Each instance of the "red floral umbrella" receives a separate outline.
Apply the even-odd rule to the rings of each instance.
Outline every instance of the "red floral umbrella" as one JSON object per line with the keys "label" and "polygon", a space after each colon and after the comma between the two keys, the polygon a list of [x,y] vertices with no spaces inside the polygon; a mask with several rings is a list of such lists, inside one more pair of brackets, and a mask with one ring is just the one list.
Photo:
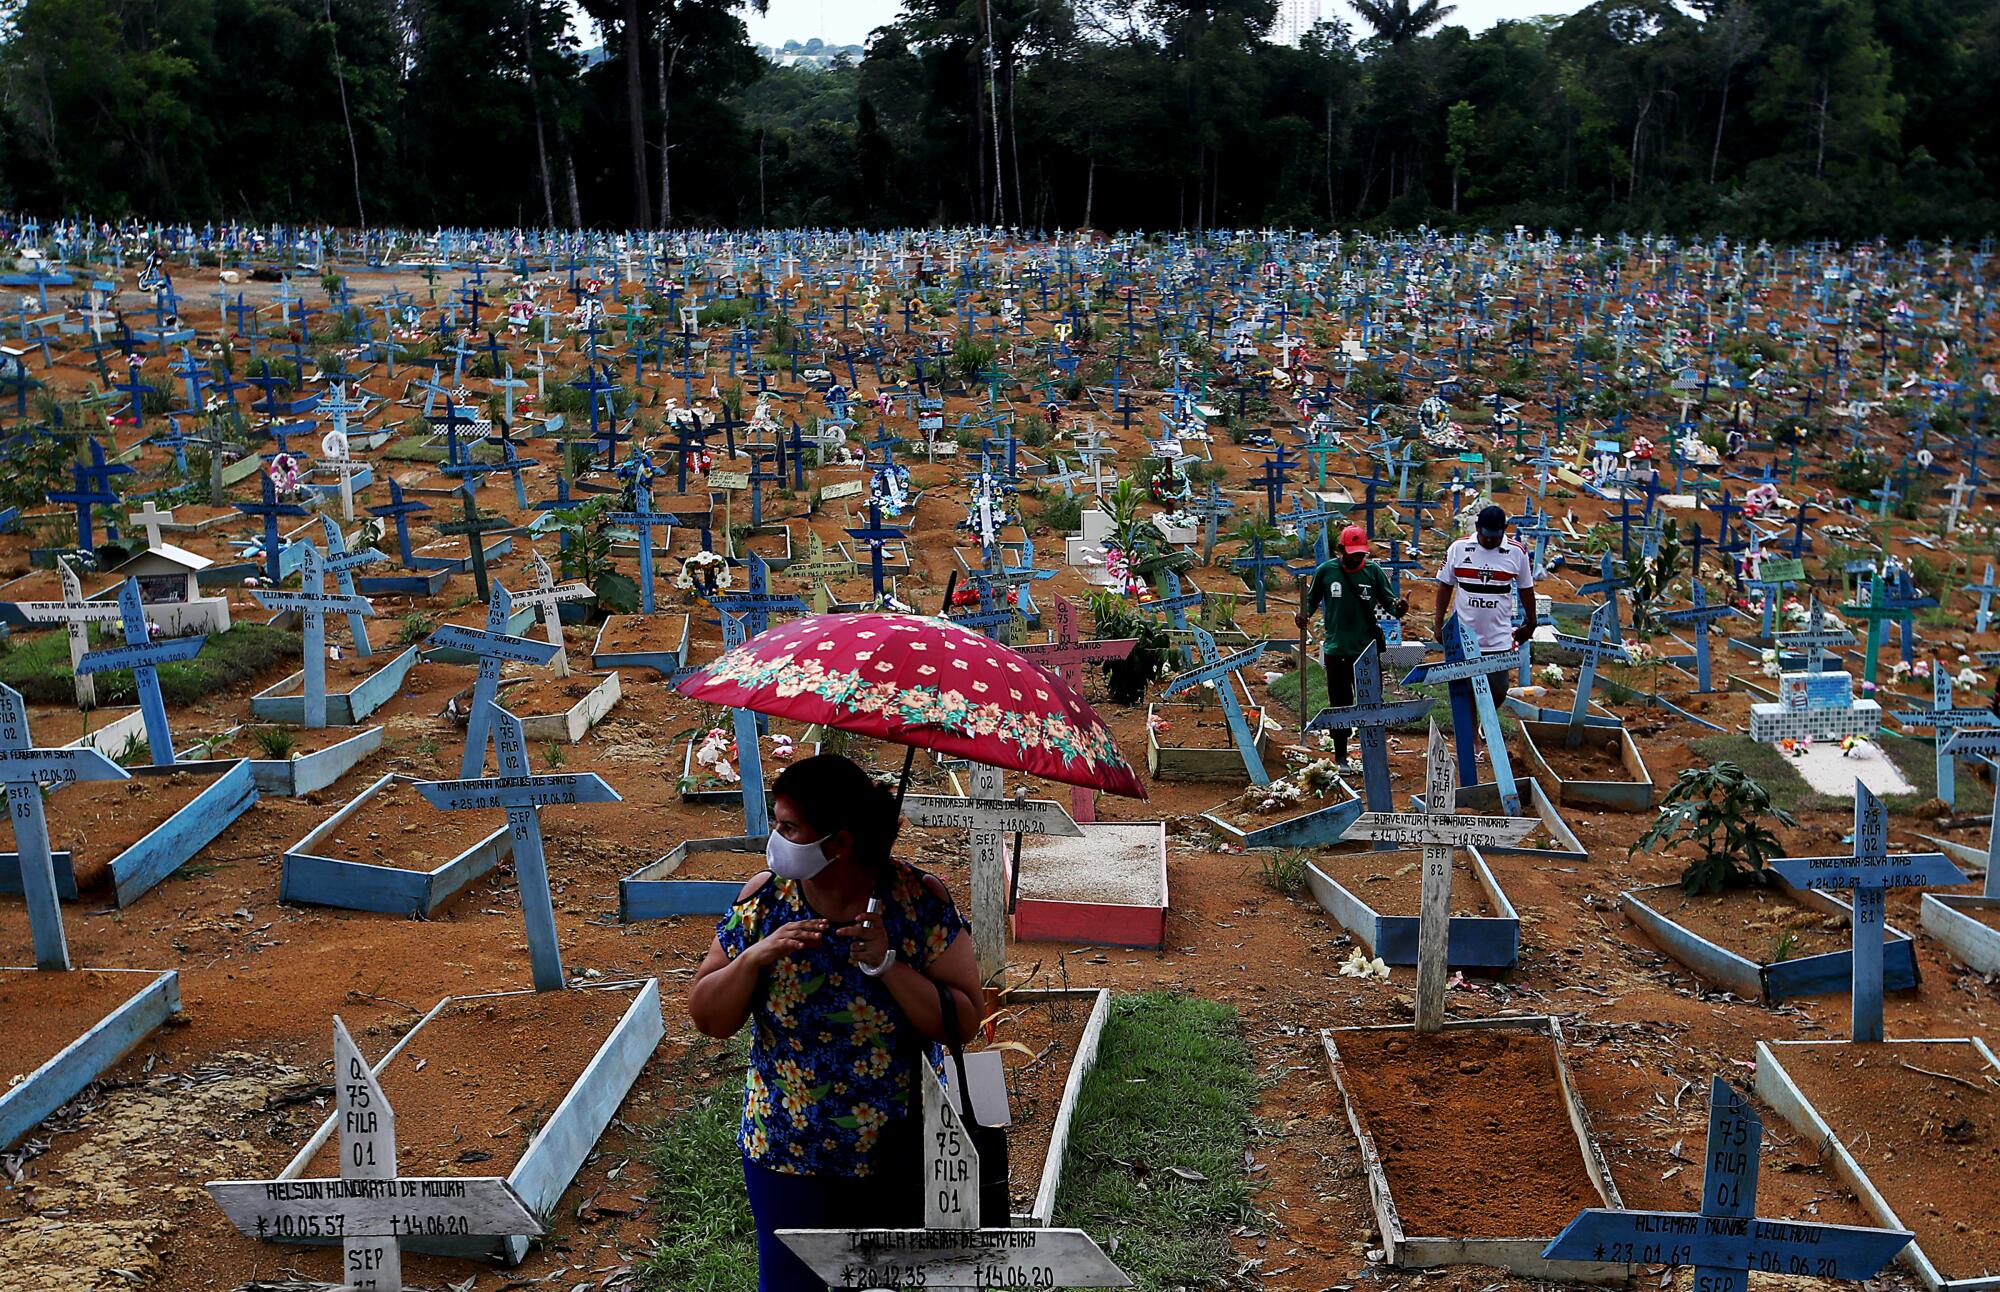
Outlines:
{"label": "red floral umbrella", "polygon": [[808,616],[773,626],[677,684],[679,692],[696,700],[809,722],[1133,798],[1147,797],[1138,777],[1120,754],[1106,725],[1067,683],[1003,645],[946,620],[915,615],[857,613]]}

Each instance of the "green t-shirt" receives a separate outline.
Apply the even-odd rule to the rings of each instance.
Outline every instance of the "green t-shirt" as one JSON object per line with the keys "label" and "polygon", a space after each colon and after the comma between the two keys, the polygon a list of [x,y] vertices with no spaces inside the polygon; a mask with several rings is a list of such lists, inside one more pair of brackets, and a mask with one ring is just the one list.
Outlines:
{"label": "green t-shirt", "polygon": [[1359,571],[1348,572],[1337,557],[1317,566],[1308,596],[1308,614],[1314,605],[1323,606],[1325,637],[1324,651],[1328,654],[1357,656],[1376,640],[1378,615],[1392,615],[1396,598],[1388,577],[1375,562],[1365,562]]}

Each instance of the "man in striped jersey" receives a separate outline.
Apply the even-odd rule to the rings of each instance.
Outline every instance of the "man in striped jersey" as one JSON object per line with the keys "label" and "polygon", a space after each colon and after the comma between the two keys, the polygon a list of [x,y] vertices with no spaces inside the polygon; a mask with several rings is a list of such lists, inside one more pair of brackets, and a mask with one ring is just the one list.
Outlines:
{"label": "man in striped jersey", "polygon": [[[1507,515],[1498,505],[1488,505],[1477,515],[1475,536],[1458,539],[1449,545],[1437,577],[1438,587],[1434,609],[1434,639],[1442,641],[1447,613],[1454,611],[1474,638],[1482,655],[1512,651],[1533,634],[1537,624],[1531,559],[1523,546],[1506,538]],[[1519,627],[1513,625],[1513,607],[1520,604],[1524,618]]]}

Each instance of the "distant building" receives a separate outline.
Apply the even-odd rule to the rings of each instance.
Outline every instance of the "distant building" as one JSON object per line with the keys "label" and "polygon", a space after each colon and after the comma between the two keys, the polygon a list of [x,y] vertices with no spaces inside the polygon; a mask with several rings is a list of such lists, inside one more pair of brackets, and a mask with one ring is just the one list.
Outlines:
{"label": "distant building", "polygon": [[1295,47],[1300,45],[1304,36],[1322,20],[1322,0],[1280,0],[1277,14],[1269,36],[1270,42]]}

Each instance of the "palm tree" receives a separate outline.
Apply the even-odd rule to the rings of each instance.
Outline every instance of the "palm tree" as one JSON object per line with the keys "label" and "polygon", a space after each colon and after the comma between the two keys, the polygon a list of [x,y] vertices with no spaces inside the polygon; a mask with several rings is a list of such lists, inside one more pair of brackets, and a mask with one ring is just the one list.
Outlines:
{"label": "palm tree", "polygon": [[1436,0],[1424,0],[1413,8],[1409,0],[1348,0],[1374,32],[1375,37],[1395,46],[1400,46],[1426,33],[1456,11],[1456,6]]}

